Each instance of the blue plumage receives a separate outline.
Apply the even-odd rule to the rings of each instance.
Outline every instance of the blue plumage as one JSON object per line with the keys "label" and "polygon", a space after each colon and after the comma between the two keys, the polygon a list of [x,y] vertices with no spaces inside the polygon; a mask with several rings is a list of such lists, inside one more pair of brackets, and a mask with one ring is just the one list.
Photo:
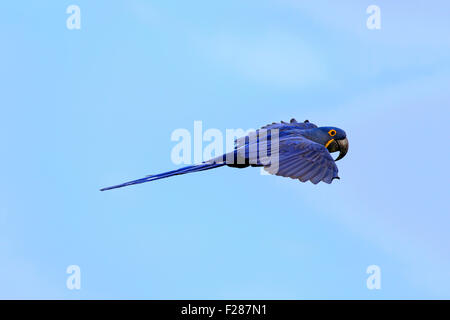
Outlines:
{"label": "blue plumage", "polygon": [[[345,132],[341,129],[333,127],[318,127],[308,121],[300,123],[293,119],[288,123],[284,122],[267,125],[252,133],[235,141],[235,149],[229,153],[223,155],[197,165],[193,165],[163,173],[146,177],[121,184],[101,189],[103,191],[157,180],[177,175],[208,170],[223,166],[242,168],[250,166],[262,166],[270,174],[297,179],[303,182],[310,181],[315,184],[321,181],[331,183],[333,179],[338,179],[338,168],[334,162],[344,157],[348,150],[348,142]],[[340,155],[334,161],[330,153],[340,151]]]}
{"label": "blue plumage", "polygon": [[185,167],[175,170],[159,174],[153,175],[148,176],[143,178],[131,181],[121,184],[113,186],[100,189],[102,191],[104,191],[123,187],[131,185],[144,183],[146,182],[153,181],[173,176],[178,175],[195,172],[207,170],[226,165],[224,163],[222,164],[207,164],[193,165]]}

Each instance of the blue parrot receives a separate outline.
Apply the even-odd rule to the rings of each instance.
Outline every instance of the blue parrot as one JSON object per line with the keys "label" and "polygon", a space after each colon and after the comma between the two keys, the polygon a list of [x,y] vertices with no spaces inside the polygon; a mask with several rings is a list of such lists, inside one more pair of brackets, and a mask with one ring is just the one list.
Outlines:
{"label": "blue parrot", "polygon": [[[114,189],[161,179],[173,176],[202,171],[225,166],[237,168],[254,167],[262,167],[271,174],[300,180],[302,182],[311,181],[314,185],[322,181],[329,184],[335,179],[340,179],[338,175],[338,169],[335,163],[346,155],[349,146],[345,131],[335,127],[318,127],[307,120],[301,123],[292,118],[289,123],[283,121],[267,125],[241,138],[236,139],[234,150],[228,153],[204,162],[159,174],[149,176],[117,185],[100,189],[102,191]],[[338,157],[334,160],[330,153],[340,151]]]}

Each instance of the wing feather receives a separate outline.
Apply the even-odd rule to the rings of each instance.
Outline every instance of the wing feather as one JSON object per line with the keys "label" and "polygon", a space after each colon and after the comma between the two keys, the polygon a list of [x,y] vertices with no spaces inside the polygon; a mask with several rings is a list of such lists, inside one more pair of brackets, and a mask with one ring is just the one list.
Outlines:
{"label": "wing feather", "polygon": [[325,147],[306,138],[301,136],[288,136],[286,137],[281,137],[279,141],[279,148],[277,148],[278,156],[278,167],[272,163],[264,167],[269,173],[285,177],[289,177],[294,179],[298,179],[303,182],[310,181],[315,184],[321,181],[331,183],[333,179],[338,178],[338,169],[333,159],[328,151]]}

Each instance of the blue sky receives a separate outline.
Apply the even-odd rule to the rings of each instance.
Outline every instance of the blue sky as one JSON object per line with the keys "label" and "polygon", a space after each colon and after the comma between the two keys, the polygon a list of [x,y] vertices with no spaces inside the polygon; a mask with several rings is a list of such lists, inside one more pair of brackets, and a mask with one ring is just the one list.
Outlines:
{"label": "blue sky", "polygon": [[[164,3],[155,1],[23,1],[5,2],[0,5],[1,68],[0,167],[0,298],[88,299],[97,298],[176,299],[301,299],[322,298],[342,299],[450,298],[449,174],[448,127],[450,96],[450,23],[448,16],[450,5],[443,1],[341,1],[205,1]],[[347,157],[338,163],[341,179],[330,185],[314,185],[272,176],[261,176],[258,169],[234,170],[229,167],[102,193],[99,188],[177,167],[171,162],[171,133],[178,128],[193,130],[194,120],[202,120],[204,129],[253,128],[292,117],[345,129],[351,145]],[[373,263],[381,268],[382,290],[366,289],[366,268]],[[73,3],[81,8],[81,30],[66,29],[66,8]],[[81,266],[81,290],[66,289],[66,268],[70,265]],[[367,7],[373,3],[381,8],[381,30],[366,29]]]}

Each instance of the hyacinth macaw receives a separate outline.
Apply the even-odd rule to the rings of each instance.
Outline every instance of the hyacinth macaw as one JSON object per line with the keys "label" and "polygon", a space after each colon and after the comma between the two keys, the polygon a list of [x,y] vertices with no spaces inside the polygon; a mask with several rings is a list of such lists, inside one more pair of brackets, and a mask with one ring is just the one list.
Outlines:
{"label": "hyacinth macaw", "polygon": [[[335,163],[346,155],[349,146],[346,134],[343,130],[335,127],[318,127],[307,120],[301,123],[292,118],[289,123],[283,122],[270,124],[244,137],[235,140],[235,147],[233,151],[202,163],[159,174],[147,176],[140,179],[101,189],[103,191],[156,180],[183,174],[207,170],[224,166],[239,168],[252,167],[262,167],[271,174],[296,179],[305,182],[309,180],[315,185],[321,181],[329,184],[335,179],[339,179],[337,167]],[[340,151],[339,156],[334,160],[329,153]]]}

